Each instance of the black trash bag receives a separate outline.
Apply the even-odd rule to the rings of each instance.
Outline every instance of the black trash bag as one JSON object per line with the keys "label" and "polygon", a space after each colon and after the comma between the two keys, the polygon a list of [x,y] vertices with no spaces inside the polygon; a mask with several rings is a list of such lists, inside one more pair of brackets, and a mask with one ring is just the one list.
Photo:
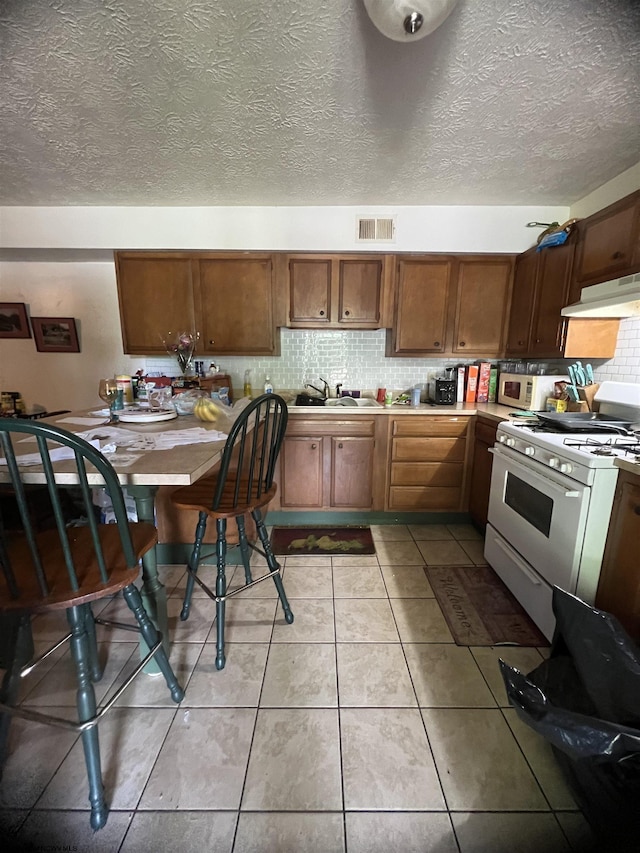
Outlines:
{"label": "black trash bag", "polygon": [[640,850],[640,649],[612,615],[593,608],[574,596],[554,587],[553,600],[556,627],[549,658],[526,676],[503,661],[499,662],[508,698],[521,720],[548,741],[577,802],[596,834],[606,845],[603,850]]}

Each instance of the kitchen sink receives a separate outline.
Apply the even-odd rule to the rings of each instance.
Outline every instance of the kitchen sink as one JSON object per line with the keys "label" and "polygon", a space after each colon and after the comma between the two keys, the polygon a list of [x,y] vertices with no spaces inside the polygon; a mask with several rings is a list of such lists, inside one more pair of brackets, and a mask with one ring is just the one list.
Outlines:
{"label": "kitchen sink", "polygon": [[341,397],[343,398],[327,399],[324,406],[331,407],[369,407],[380,408],[381,404],[370,398],[363,398]]}

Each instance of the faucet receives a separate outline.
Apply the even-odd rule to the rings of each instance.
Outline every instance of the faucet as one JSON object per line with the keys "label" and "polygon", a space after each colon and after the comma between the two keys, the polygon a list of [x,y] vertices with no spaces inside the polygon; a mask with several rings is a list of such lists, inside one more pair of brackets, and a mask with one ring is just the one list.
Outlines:
{"label": "faucet", "polygon": [[317,386],[310,383],[305,383],[305,388],[311,388],[317,392],[324,400],[328,399],[329,395],[329,386],[325,379],[319,376],[319,380],[323,383],[323,390],[319,389]]}
{"label": "faucet", "polygon": [[340,398],[340,394],[342,386],[343,383],[340,383],[336,384],[336,390],[335,388],[336,394],[336,398]]}

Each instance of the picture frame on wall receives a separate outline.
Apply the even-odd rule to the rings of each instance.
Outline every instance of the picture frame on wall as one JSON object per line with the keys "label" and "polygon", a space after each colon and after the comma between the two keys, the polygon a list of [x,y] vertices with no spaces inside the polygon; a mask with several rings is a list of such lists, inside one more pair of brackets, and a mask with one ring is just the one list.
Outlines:
{"label": "picture frame on wall", "polygon": [[25,304],[21,303],[0,302],[0,338],[31,338],[31,332]]}
{"label": "picture frame on wall", "polygon": [[32,317],[31,321],[37,350],[41,352],[65,352],[78,353],[80,349],[75,320],[74,318],[56,317]]}

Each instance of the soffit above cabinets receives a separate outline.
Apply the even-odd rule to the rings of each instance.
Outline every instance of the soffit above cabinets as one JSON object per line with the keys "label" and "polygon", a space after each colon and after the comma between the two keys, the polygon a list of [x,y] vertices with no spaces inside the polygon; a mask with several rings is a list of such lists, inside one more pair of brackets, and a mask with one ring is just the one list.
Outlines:
{"label": "soffit above cabinets", "polygon": [[309,3],[292,0],[258,4],[249,0],[112,0],[107,4],[78,0],[8,0],[2,5],[3,57],[0,67],[0,106],[3,116],[0,205],[262,206],[283,205],[569,205],[636,163],[640,146],[640,5],[634,0],[461,0],[439,29],[410,45],[392,41],[376,30],[360,0],[331,0]]}

